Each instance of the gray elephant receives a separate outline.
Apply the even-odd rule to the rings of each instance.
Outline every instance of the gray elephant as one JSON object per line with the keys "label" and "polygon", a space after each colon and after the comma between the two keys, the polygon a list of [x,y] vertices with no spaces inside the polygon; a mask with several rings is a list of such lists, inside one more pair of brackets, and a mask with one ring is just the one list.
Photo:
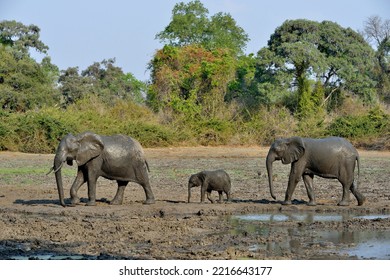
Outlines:
{"label": "gray elephant", "polygon": [[85,132],[75,136],[70,133],[62,139],[57,149],[54,160],[54,164],[51,170],[54,170],[55,174],[60,204],[65,207],[61,170],[64,162],[72,165],[74,159],[78,166],[77,175],[70,190],[71,202],[72,206],[80,202],[77,193],[82,184],[87,182],[88,188],[88,196],[89,200],[87,205],[91,206],[96,205],[96,185],[97,179],[101,176],[108,179],[117,181],[118,185],[117,193],[110,204],[122,204],[124,191],[128,182],[134,182],[140,184],[143,188],[145,192],[146,198],[145,204],[151,204],[155,202],[154,197],[149,181],[148,173],[149,169],[147,162],[144,156],[143,150],[139,142],[132,138],[124,135],[102,136],[89,132]]}
{"label": "gray elephant", "polygon": [[266,160],[266,166],[268,174],[270,192],[272,197],[276,199],[273,190],[273,180],[272,165],[275,160],[281,160],[283,164],[291,164],[291,169],[287,188],[283,205],[291,204],[292,196],[296,186],[302,176],[306,188],[309,199],[308,205],[316,205],[313,189],[313,179],[314,175],[326,178],[338,179],[343,187],[343,191],[342,198],[338,205],[343,206],[349,205],[349,190],[356,197],[359,206],[364,204],[365,198],[357,189],[357,182],[355,186],[354,177],[355,164],[357,161],[358,171],[359,175],[359,154],[352,144],[340,137],[331,137],[320,139],[293,137],[292,138],[280,139],[276,140],[270,147]]}
{"label": "gray elephant", "polygon": [[223,191],[226,195],[228,201],[230,201],[231,187],[231,181],[229,175],[223,170],[215,170],[213,171],[202,171],[198,173],[191,175],[188,182],[188,203],[190,202],[191,196],[191,188],[201,186],[201,202],[204,203],[205,201],[205,194],[207,191],[207,197],[210,202],[214,204],[214,200],[211,199],[211,191],[218,191],[219,195],[218,203],[222,203],[223,199],[222,197]]}

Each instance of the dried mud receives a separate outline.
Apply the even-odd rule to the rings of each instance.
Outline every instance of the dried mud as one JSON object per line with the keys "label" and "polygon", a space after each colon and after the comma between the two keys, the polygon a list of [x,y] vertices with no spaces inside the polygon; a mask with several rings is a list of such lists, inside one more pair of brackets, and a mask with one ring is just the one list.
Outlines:
{"label": "dried mud", "polygon": [[[377,233],[390,237],[390,152],[360,151],[361,161],[359,188],[368,200],[360,207],[352,195],[350,206],[344,207],[336,206],[341,197],[342,188],[338,181],[315,178],[314,187],[318,206],[306,206],[307,196],[302,181],[296,188],[293,205],[282,206],[281,201],[284,197],[290,166],[274,162],[274,178],[277,200],[270,198],[265,167],[266,147],[189,147],[144,149],[150,168],[150,179],[156,200],[154,205],[143,205],[144,193],[139,185],[131,183],[126,187],[124,205],[112,206],[107,203],[116,193],[116,183],[102,178],[98,180],[97,195],[98,201],[97,206],[91,207],[84,206],[87,195],[86,184],[80,189],[79,194],[83,199],[80,205],[64,208],[59,205],[54,175],[45,175],[52,165],[54,155],[38,155],[4,152],[0,154],[0,259],[342,259],[373,258],[368,255],[350,252],[358,242],[354,238],[358,232]],[[187,203],[187,182],[190,175],[198,171],[224,168],[231,176],[233,202],[220,204],[200,203],[200,188],[192,189],[192,203]],[[63,170],[65,193],[69,198],[69,190],[77,168],[65,166]],[[320,215],[337,218],[328,220],[314,219]],[[389,249],[389,239],[378,239],[380,248],[383,241]],[[390,259],[390,253],[385,253],[375,259]],[[262,215],[268,215],[269,220],[256,219]],[[332,233],[341,235],[337,240],[332,238]],[[373,219],[365,219],[362,215],[372,215]],[[289,219],[294,216],[305,217],[301,219]]]}

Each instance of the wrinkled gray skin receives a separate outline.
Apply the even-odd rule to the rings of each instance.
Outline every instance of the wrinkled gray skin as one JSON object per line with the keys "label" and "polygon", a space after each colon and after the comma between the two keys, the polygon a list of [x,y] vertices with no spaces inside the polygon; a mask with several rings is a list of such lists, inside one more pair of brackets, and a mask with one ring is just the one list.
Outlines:
{"label": "wrinkled gray skin", "polygon": [[128,182],[134,182],[140,184],[143,188],[145,192],[146,198],[145,204],[151,204],[155,202],[149,181],[148,172],[148,166],[144,156],[142,148],[138,141],[130,137],[121,135],[107,136],[102,136],[89,132],[85,132],[75,136],[70,133],[62,139],[57,149],[52,170],[54,170],[55,174],[60,204],[65,207],[61,170],[63,163],[66,162],[71,166],[75,160],[78,166],[77,175],[70,190],[71,204],[74,205],[80,202],[77,192],[86,181],[88,186],[88,206],[92,206],[96,205],[96,180],[101,176],[108,179],[117,181],[118,185],[118,190],[111,204],[122,204],[124,191]]}
{"label": "wrinkled gray skin", "polygon": [[211,191],[218,191],[219,195],[219,199],[218,202],[221,203],[223,202],[222,194],[225,193],[228,201],[230,201],[231,181],[229,175],[223,170],[217,170],[213,171],[202,171],[198,173],[191,175],[189,179],[188,186],[188,203],[190,203],[191,195],[191,188],[201,186],[201,203],[205,203],[205,194],[207,191],[207,197],[210,202],[214,204],[214,200],[211,199]]}
{"label": "wrinkled gray skin", "polygon": [[331,137],[320,139],[312,139],[308,138],[292,137],[293,138],[280,139],[276,140],[270,147],[266,160],[266,166],[268,174],[270,191],[272,197],[276,199],[273,189],[273,180],[272,163],[276,160],[281,160],[283,164],[291,164],[291,169],[287,188],[283,204],[287,205],[291,203],[292,195],[299,180],[302,176],[306,188],[309,199],[308,205],[316,205],[313,189],[313,179],[314,175],[326,178],[338,179],[343,188],[342,200],[337,205],[344,206],[349,205],[350,199],[349,190],[356,197],[359,206],[364,204],[365,198],[358,190],[354,180],[355,163],[357,162],[359,175],[359,156],[357,150],[347,140],[337,137]]}

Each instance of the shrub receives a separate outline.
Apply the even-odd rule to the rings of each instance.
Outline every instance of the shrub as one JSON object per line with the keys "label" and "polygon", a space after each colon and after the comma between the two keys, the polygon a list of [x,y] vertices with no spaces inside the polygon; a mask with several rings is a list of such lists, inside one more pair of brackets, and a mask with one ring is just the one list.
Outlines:
{"label": "shrub", "polygon": [[360,138],[376,136],[386,133],[390,132],[390,115],[386,114],[383,110],[378,107],[375,107],[366,114],[356,116],[348,115],[336,118],[330,125],[328,131],[330,135],[332,135],[355,139]]}
{"label": "shrub", "polygon": [[160,125],[140,122],[129,122],[124,124],[122,130],[121,128],[122,133],[132,137],[136,139],[140,142],[143,147],[166,146],[172,145],[175,141],[175,137],[173,132],[167,128]]}

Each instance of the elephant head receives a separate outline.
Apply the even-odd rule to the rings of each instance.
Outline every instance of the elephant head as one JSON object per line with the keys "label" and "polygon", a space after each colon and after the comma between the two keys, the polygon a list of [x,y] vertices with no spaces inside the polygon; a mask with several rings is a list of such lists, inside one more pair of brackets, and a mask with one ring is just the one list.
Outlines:
{"label": "elephant head", "polygon": [[273,177],[272,166],[273,162],[277,160],[281,160],[283,164],[289,164],[298,160],[302,157],[305,152],[305,147],[302,138],[298,137],[291,137],[293,138],[280,139],[276,140],[271,146],[268,153],[266,160],[266,166],[268,175],[270,192],[273,199],[276,199],[273,189]]}
{"label": "elephant head", "polygon": [[191,194],[191,188],[195,187],[200,186],[202,185],[205,178],[204,174],[201,171],[200,173],[194,174],[190,176],[188,183],[188,203],[190,202]]}
{"label": "elephant head", "polygon": [[56,180],[60,203],[62,206],[66,206],[64,201],[64,197],[62,180],[61,169],[64,162],[67,162],[67,164],[72,165],[74,159],[79,167],[85,164],[90,160],[100,155],[104,147],[103,143],[98,135],[89,132],[85,132],[76,136],[69,134],[63,138],[58,146],[55,156],[54,160],[53,169],[55,173]]}

